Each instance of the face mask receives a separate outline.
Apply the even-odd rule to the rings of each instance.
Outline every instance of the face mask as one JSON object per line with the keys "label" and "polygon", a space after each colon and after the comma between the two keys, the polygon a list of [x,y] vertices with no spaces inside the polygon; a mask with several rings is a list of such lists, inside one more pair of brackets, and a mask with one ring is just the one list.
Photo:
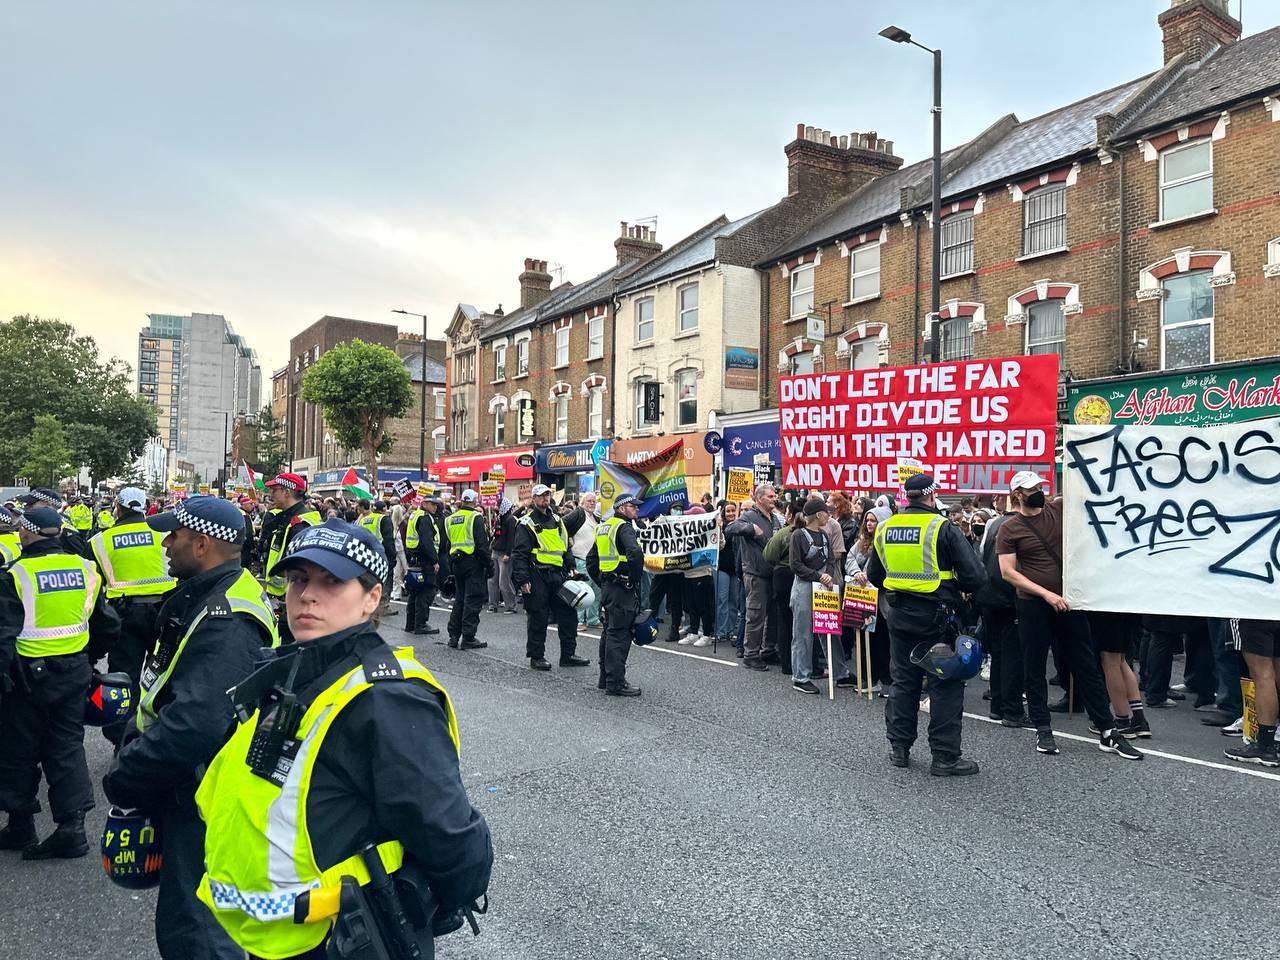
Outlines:
{"label": "face mask", "polygon": [[1024,503],[1029,507],[1034,509],[1044,507],[1046,500],[1046,494],[1041,490],[1037,490],[1025,496]]}
{"label": "face mask", "polygon": [[985,529],[985,525],[975,525],[971,527],[972,533],[975,538],[980,538],[984,535]]}

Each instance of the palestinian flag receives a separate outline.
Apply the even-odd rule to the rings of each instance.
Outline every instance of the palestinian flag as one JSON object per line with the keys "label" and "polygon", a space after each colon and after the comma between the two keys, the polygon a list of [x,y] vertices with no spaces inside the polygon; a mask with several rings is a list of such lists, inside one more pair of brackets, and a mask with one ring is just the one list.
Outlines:
{"label": "palestinian flag", "polygon": [[347,494],[363,500],[371,500],[372,496],[369,484],[364,480],[360,478],[352,466],[346,472],[342,479],[344,490]]}
{"label": "palestinian flag", "polygon": [[247,477],[250,497],[257,501],[259,493],[265,490],[264,482],[262,478],[256,475],[246,460],[243,464]]}

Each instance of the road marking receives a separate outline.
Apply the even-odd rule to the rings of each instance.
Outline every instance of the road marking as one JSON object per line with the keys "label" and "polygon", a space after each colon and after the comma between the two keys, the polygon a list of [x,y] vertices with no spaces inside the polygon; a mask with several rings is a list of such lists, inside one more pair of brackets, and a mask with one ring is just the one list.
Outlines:
{"label": "road marking", "polygon": [[676,649],[671,649],[650,644],[644,646],[642,649],[695,659],[724,666],[733,667],[737,665],[735,662],[728,661],[713,657],[710,657]]}

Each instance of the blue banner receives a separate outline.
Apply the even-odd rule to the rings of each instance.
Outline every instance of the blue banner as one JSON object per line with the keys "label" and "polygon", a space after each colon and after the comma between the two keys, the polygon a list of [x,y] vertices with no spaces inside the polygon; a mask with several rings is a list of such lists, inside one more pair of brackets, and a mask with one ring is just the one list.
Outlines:
{"label": "blue banner", "polygon": [[725,427],[723,433],[724,438],[723,467],[752,467],[756,454],[767,454],[774,465],[781,465],[781,444],[778,421],[765,423]]}

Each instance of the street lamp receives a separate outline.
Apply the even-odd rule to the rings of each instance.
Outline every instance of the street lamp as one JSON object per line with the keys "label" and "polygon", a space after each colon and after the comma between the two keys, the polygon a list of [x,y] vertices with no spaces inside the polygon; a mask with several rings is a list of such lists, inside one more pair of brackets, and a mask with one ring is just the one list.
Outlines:
{"label": "street lamp", "polygon": [[397,308],[390,311],[397,314],[420,317],[423,323],[422,330],[422,350],[421,355],[422,367],[421,371],[420,422],[420,482],[425,482],[426,478],[425,466],[426,462],[427,412],[427,387],[426,374],[427,352],[427,317],[425,313],[416,313]]}
{"label": "street lamp", "polygon": [[941,208],[942,167],[941,158],[941,125],[942,113],[941,96],[942,50],[927,47],[913,39],[909,32],[897,26],[889,26],[880,31],[879,35],[893,42],[911,44],[933,55],[933,104],[932,215],[931,313],[932,323],[930,339],[930,360],[935,363],[940,360],[941,344],[940,314]]}

